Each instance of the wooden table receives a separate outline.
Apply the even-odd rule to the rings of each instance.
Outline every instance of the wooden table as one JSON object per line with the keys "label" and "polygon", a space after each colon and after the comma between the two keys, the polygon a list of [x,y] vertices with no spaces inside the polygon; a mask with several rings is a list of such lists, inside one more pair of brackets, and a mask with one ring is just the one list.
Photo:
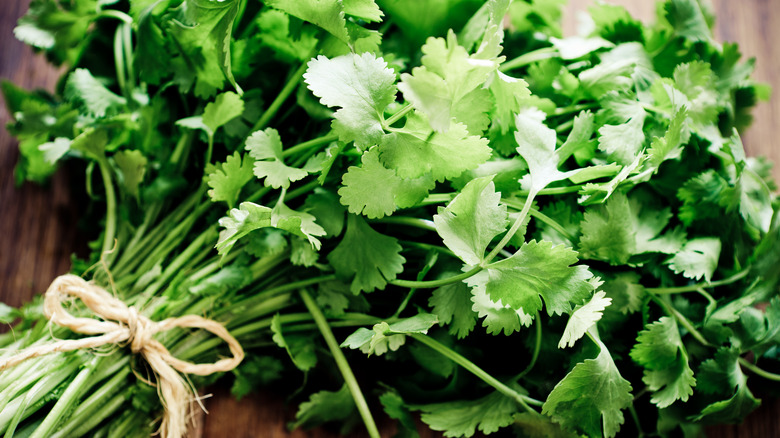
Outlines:
{"label": "wooden table", "polygon": [[[12,171],[18,155],[15,142],[5,130],[0,130],[0,294],[0,301],[15,306],[22,304],[35,294],[43,292],[54,277],[70,270],[70,253],[83,245],[76,230],[78,215],[73,207],[68,175],[63,171],[58,172],[48,186],[40,187],[28,183],[16,188]],[[715,35],[719,41],[737,41],[746,57],[757,57],[755,78],[771,84],[775,90],[780,90],[780,43],[780,2],[773,0],[711,0],[719,17]],[[226,391],[217,388],[214,396],[206,404],[210,412],[192,435],[206,438],[277,437],[337,437],[333,433],[321,430],[288,432],[284,424],[294,413],[293,407],[286,407],[279,396],[266,393],[250,396],[238,403],[231,399]],[[25,11],[30,0],[5,0],[0,11],[0,76],[26,88],[38,87],[52,90],[60,74],[26,46],[14,39],[12,31],[16,21]],[[780,113],[780,97],[763,104],[756,109],[754,126],[745,133],[743,139],[749,155],[765,155],[780,164],[780,148],[774,146]],[[740,426],[725,426],[708,431],[711,436],[756,438],[780,436],[780,402],[767,402]],[[636,16],[649,21],[655,15],[653,1],[622,0],[614,2],[625,5]],[[570,34],[576,23],[576,10],[585,10],[592,0],[571,0],[565,18],[565,27]],[[0,124],[5,125],[11,118],[3,104],[0,108]],[[393,427],[385,421],[382,428],[384,436],[392,436]],[[780,180],[780,167],[774,169],[775,179]],[[423,437],[441,436],[424,430]],[[353,437],[364,436],[359,431]]]}

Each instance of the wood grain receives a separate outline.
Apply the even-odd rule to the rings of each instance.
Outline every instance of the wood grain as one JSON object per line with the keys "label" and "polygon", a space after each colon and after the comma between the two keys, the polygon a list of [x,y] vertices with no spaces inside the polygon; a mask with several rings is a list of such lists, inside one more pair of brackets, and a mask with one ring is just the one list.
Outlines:
{"label": "wood grain", "polygon": [[[69,175],[60,170],[46,188],[27,183],[17,188],[14,183],[13,168],[18,157],[17,144],[3,128],[0,136],[0,302],[17,306],[43,291],[53,278],[69,270],[71,252],[80,245],[76,225],[77,217]],[[224,389],[215,388],[215,396],[207,401],[210,414],[193,435],[208,438],[236,437],[315,438],[337,437],[335,432],[323,430],[288,432],[285,426],[295,412],[277,395],[266,393],[253,395],[239,402],[234,401]],[[715,30],[720,41],[737,41],[745,55],[757,58],[755,78],[770,83],[776,90],[780,90],[780,74],[778,68],[780,57],[780,2],[773,0],[712,0],[720,19]],[[0,11],[0,76],[26,88],[41,88],[52,90],[60,73],[46,64],[44,59],[13,38],[12,30],[15,22],[26,10],[29,0],[5,0]],[[763,155],[780,164],[780,149],[774,146],[775,130],[780,119],[780,99],[774,99],[769,103],[761,103],[755,111],[755,123],[743,136],[749,155]],[[780,436],[780,402],[766,403],[740,426],[725,426],[707,431],[711,436],[752,438]],[[647,21],[652,19],[655,7],[651,1],[622,0],[615,2],[626,6],[631,12]],[[572,0],[564,20],[569,34],[575,29],[576,11],[586,9],[592,0]],[[4,125],[11,119],[3,104],[0,108],[0,124]],[[386,422],[382,424],[383,436],[392,436],[394,427]],[[774,177],[780,181],[780,168],[774,167]],[[441,436],[425,430],[422,437]],[[354,432],[353,437],[363,436],[360,432]]]}

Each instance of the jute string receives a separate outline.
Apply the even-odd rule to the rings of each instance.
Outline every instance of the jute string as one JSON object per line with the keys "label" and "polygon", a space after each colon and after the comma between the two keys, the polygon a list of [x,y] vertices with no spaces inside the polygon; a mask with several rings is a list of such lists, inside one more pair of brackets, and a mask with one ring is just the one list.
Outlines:
{"label": "jute string", "polygon": [[[232,370],[243,360],[244,352],[237,340],[220,323],[194,315],[188,315],[156,322],[138,313],[137,309],[130,307],[100,287],[88,282],[77,276],[68,274],[56,278],[45,293],[44,314],[53,323],[78,333],[95,336],[71,340],[61,340],[51,344],[32,347],[6,359],[0,359],[0,371],[14,366],[27,360],[53,353],[94,348],[112,344],[129,344],[133,353],[141,354],[157,377],[158,392],[165,409],[160,431],[165,438],[179,438],[185,435],[192,400],[196,396],[180,373],[193,374],[203,376]],[[221,359],[213,363],[197,364],[177,359],[158,341],[153,338],[156,334],[176,327],[204,329],[225,340],[233,357]],[[72,316],[62,305],[72,298],[78,298],[102,320]]]}

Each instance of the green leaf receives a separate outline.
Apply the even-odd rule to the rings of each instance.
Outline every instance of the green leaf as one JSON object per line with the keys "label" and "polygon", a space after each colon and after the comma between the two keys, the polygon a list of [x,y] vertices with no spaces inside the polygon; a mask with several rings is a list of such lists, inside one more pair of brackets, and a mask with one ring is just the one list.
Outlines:
{"label": "green leaf", "polygon": [[0,303],[0,324],[12,324],[17,318],[21,317],[21,312],[18,310],[1,302]]}
{"label": "green leaf", "polygon": [[304,372],[306,372],[313,368],[317,363],[317,358],[315,348],[315,344],[312,338],[305,335],[284,335],[280,317],[278,313],[272,317],[270,328],[273,334],[272,339],[276,345],[286,350],[289,356],[297,368]]}
{"label": "green leaf", "polygon": [[314,427],[327,422],[338,422],[343,423],[358,412],[348,386],[345,383],[338,391],[334,392],[324,390],[312,394],[308,401],[300,404],[295,421],[289,424],[290,429],[296,429],[301,427],[308,428]]}
{"label": "green leaf", "polygon": [[466,337],[475,327],[477,318],[477,314],[472,310],[471,291],[463,282],[454,283],[435,289],[428,300],[428,304],[433,308],[433,312],[438,318],[440,325],[449,325],[449,333],[455,336],[459,339]]}
{"label": "green leaf", "polygon": [[514,415],[514,426],[523,434],[522,436],[530,438],[575,438],[576,435],[563,430],[560,425],[554,422],[547,417],[532,414],[528,412],[524,412]]}
{"label": "green leaf", "polygon": [[523,186],[533,193],[538,192],[552,182],[566,179],[578,171],[562,172],[558,170],[558,165],[561,160],[556,150],[556,134],[554,130],[545,126],[538,114],[527,111],[516,116],[516,129],[515,138],[518,144],[517,153],[528,163],[529,174],[523,181]]}
{"label": "green leaf", "polygon": [[252,231],[257,229],[271,226],[272,209],[249,202],[242,202],[239,207],[231,209],[228,216],[224,217],[219,220],[219,226],[226,228],[220,232],[218,242],[215,246],[220,254],[224,257],[240,239],[248,234]]}
{"label": "green leaf", "polygon": [[497,70],[489,83],[489,89],[493,97],[495,104],[493,123],[497,123],[500,126],[503,133],[508,132],[514,125],[515,116],[520,110],[523,99],[530,97],[531,93],[525,80],[508,76]]}
{"label": "green leaf", "polygon": [[492,301],[488,295],[485,287],[475,287],[472,291],[472,310],[477,313],[478,317],[483,319],[482,326],[486,328],[487,333],[497,335],[503,332],[507,336],[517,331],[520,331],[521,327],[529,327],[533,321],[533,316],[526,313],[521,309],[514,309],[510,306],[502,303]]}
{"label": "green leaf", "polygon": [[396,438],[419,438],[415,421],[413,416],[406,405],[403,400],[396,392],[391,390],[381,395],[379,399],[386,414],[391,418],[398,420],[400,426]]}
{"label": "green leaf", "polygon": [[382,21],[382,17],[384,14],[373,0],[343,0],[344,13],[372,22],[378,22]]}
{"label": "green leaf", "polygon": [[599,130],[599,149],[608,154],[608,159],[623,165],[628,165],[632,163],[641,152],[645,139],[643,128],[646,113],[642,112],[625,123],[618,125],[604,125]]}
{"label": "green leaf", "polygon": [[711,281],[711,278],[717,267],[721,249],[721,240],[715,237],[704,237],[690,240],[686,242],[681,251],[676,254],[667,262],[672,270],[679,275],[681,272],[684,277],[696,280],[700,280],[703,277],[707,282]]}
{"label": "green leaf", "polygon": [[202,116],[203,124],[208,127],[211,133],[215,133],[217,129],[237,117],[241,116],[244,110],[244,102],[238,94],[231,92],[226,92],[217,95],[214,101],[209,103],[205,106],[204,111]]}
{"label": "green leaf", "polygon": [[254,355],[244,360],[237,368],[232,371],[235,378],[230,392],[238,401],[258,389],[266,386],[270,383],[281,379],[282,374],[284,367],[280,360],[269,356],[254,356]]}
{"label": "green leaf", "polygon": [[384,60],[370,53],[364,53],[360,55],[345,55],[330,59],[324,56],[320,56],[310,61],[304,79],[310,90],[319,98],[321,103],[329,107],[341,107],[334,114],[333,128],[339,135],[340,140],[346,142],[354,141],[357,146],[362,149],[378,143],[384,133],[384,109],[395,100],[396,91],[395,82],[395,73],[389,68]]}
{"label": "green leaf", "polygon": [[341,203],[348,207],[349,212],[356,214],[362,214],[369,218],[380,218],[391,214],[399,207],[409,207],[414,206],[423,199],[434,186],[434,181],[427,175],[412,179],[405,179],[398,177],[394,171],[385,167],[380,161],[378,148],[374,147],[363,153],[360,167],[350,166],[342,178],[342,186],[338,191]]}
{"label": "green leaf", "polygon": [[498,392],[494,392],[486,396],[475,400],[465,400],[423,405],[418,408],[422,411],[421,419],[430,429],[443,432],[445,437],[472,437],[478,430],[485,434],[493,433],[512,424],[514,414],[518,412],[518,407],[512,399]]}
{"label": "green leaf", "polygon": [[494,238],[506,230],[508,223],[506,206],[501,203],[501,194],[496,192],[492,176],[472,179],[446,207],[439,207],[437,214],[432,217],[437,232],[442,238],[445,245],[455,253],[461,260],[470,265],[475,265],[483,261],[487,247]]}
{"label": "green leaf", "polygon": [[[283,11],[304,21],[307,21],[325,30],[346,44],[350,44],[350,38],[346,27],[346,23],[344,13],[345,6],[341,0],[267,0],[263,2],[269,6]],[[348,1],[351,8],[355,8],[359,7],[355,0]]]}
{"label": "green leaf", "polygon": [[654,138],[648,151],[649,155],[648,161],[653,167],[658,168],[663,161],[670,159],[678,159],[682,153],[682,145],[686,144],[690,137],[690,131],[687,125],[687,109],[683,109],[675,112],[669,124],[669,126],[664,137],[658,137]]}
{"label": "green leaf", "polygon": [[[460,106],[468,103],[466,97],[485,82],[498,65],[497,61],[480,59],[469,55],[465,49],[459,45],[454,32],[450,31],[447,38],[429,38],[423,48],[422,66],[413,68],[412,74],[401,74],[401,82],[398,86],[407,101],[411,102],[415,108],[427,116],[434,131],[447,132],[451,127],[453,116],[457,122],[466,122],[458,115]],[[473,114],[476,108],[466,106],[465,114]]]}
{"label": "green leaf", "polygon": [[345,234],[338,246],[328,255],[328,259],[340,277],[351,280],[350,290],[356,294],[361,291],[370,292],[376,289],[383,289],[389,280],[395,279],[397,274],[403,271],[404,257],[400,255],[401,247],[395,238],[383,235],[375,231],[360,217],[353,215],[349,215]]}
{"label": "green leaf", "polygon": [[293,234],[307,239],[313,249],[320,250],[321,242],[316,238],[326,235],[325,230],[315,222],[316,218],[310,214],[293,210],[286,206],[280,199],[272,210],[271,217],[271,226],[288,231]]}
{"label": "green leaf", "polygon": [[609,298],[605,298],[606,294],[602,291],[597,291],[586,304],[575,308],[570,317],[563,334],[558,344],[558,348],[572,347],[578,339],[585,335],[585,333],[601,319],[603,310],[610,305],[612,300]]}
{"label": "green leaf", "polygon": [[236,0],[213,1],[207,0],[186,0],[167,17],[167,28],[176,43],[184,60],[172,60],[178,63],[178,81],[182,86],[195,81],[194,94],[201,98],[207,98],[216,94],[217,90],[222,88],[226,79],[241,94],[241,89],[235,81],[232,72],[230,46],[234,21],[238,13],[240,1]]}
{"label": "green leaf", "polygon": [[304,170],[288,166],[283,162],[282,145],[278,131],[272,128],[266,128],[265,130],[254,132],[246,141],[246,148],[251,156],[256,160],[254,164],[254,175],[263,180],[266,187],[281,188],[285,189],[289,188],[291,182],[298,181],[306,177],[309,173]]}
{"label": "green leaf", "polygon": [[537,242],[533,240],[523,244],[517,252],[509,258],[489,264],[484,270],[465,280],[469,286],[485,292],[493,302],[507,305],[516,310],[521,310],[527,314],[533,314],[541,310],[543,297],[549,315],[570,312],[575,304],[587,299],[595,287],[589,280],[594,276],[585,265],[570,266],[578,261],[576,252],[561,245],[555,246],[550,242]]}
{"label": "green leaf", "polygon": [[704,420],[715,421],[719,423],[737,423],[742,421],[746,415],[759,406],[760,400],[755,398],[747,385],[747,378],[742,371],[738,362],[739,356],[739,350],[733,347],[729,348],[724,347],[718,350],[712,358],[702,362],[699,372],[699,389],[703,392],[710,394],[722,394],[727,395],[732,394],[729,398],[709,404],[694,419],[698,421]]}
{"label": "green leaf", "polygon": [[72,140],[70,147],[74,150],[81,152],[91,159],[98,161],[103,161],[105,158],[105,149],[108,143],[108,135],[105,129],[98,129],[88,128]]}
{"label": "green leaf", "polygon": [[588,359],[576,365],[553,389],[548,396],[542,408],[542,413],[550,416],[565,428],[594,436],[614,437],[624,421],[622,410],[631,405],[633,401],[631,394],[631,384],[621,376],[606,346],[599,341],[600,352],[595,359]]}
{"label": "green leaf", "polygon": [[392,324],[385,322],[381,322],[374,325],[372,330],[361,328],[345,339],[341,346],[353,349],[360,349],[365,353],[370,355],[372,354],[381,355],[389,351],[395,351],[405,343],[405,335],[413,333],[420,334],[426,334],[431,327],[438,323],[438,319],[436,315],[425,313],[421,313],[409,318],[402,319]]}
{"label": "green leaf", "polygon": [[67,153],[71,148],[71,139],[63,137],[56,137],[53,141],[44,143],[38,146],[38,150],[43,153],[43,157],[46,162],[53,165]]}
{"label": "green leaf", "polygon": [[700,3],[696,0],[670,0],[664,6],[666,13],[665,17],[673,28],[675,35],[694,42],[699,41],[711,41],[711,32],[701,8]]}
{"label": "green leaf", "polygon": [[601,288],[612,301],[611,308],[615,309],[624,314],[634,313],[640,310],[645,291],[643,286],[639,282],[641,278],[636,272],[629,271],[617,273],[613,276],[608,276]]}
{"label": "green leaf", "polygon": [[221,166],[215,166],[212,172],[209,172],[205,179],[211,190],[207,191],[213,202],[225,201],[231,209],[237,200],[242,189],[253,177],[252,164],[252,160],[248,157],[242,157],[237,150],[233,155],[229,155]]}
{"label": "green leaf", "polygon": [[339,202],[338,197],[332,192],[317,186],[313,191],[306,199],[304,206],[306,211],[315,216],[318,224],[320,224],[325,231],[327,237],[334,237],[340,235],[345,223],[345,210]]}
{"label": "green leaf", "polygon": [[678,400],[686,401],[693,392],[693,388],[696,384],[692,371],[688,363],[688,357],[680,336],[678,327],[674,319],[670,317],[663,317],[658,321],[648,325],[646,329],[640,332],[637,338],[637,343],[630,352],[631,358],[645,368],[643,380],[654,393],[651,402],[655,403],[659,408],[665,408]]}
{"label": "green leaf", "polygon": [[137,199],[139,192],[139,186],[143,181],[146,172],[148,160],[141,151],[135,150],[123,150],[115,154],[113,158],[122,175],[122,184],[126,192]]}
{"label": "green leaf", "polygon": [[469,134],[465,125],[452,122],[447,131],[442,133],[433,132],[427,121],[416,112],[409,115],[403,128],[397,129],[382,138],[379,148],[382,162],[403,178],[418,178],[430,173],[435,180],[440,181],[457,177],[465,171],[475,168],[489,159],[492,154],[487,139]]}
{"label": "green leaf", "polygon": [[108,89],[86,69],[82,68],[77,68],[68,76],[63,94],[67,101],[77,104],[88,114],[97,118],[102,118],[108,115],[118,112],[126,103],[125,98],[119,96]]}

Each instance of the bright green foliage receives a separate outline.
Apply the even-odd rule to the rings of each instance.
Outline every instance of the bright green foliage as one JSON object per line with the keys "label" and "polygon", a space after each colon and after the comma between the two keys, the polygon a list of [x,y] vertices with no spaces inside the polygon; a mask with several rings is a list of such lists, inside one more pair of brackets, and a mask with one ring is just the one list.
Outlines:
{"label": "bright green foliage", "polygon": [[87,113],[97,118],[101,118],[119,111],[121,107],[126,104],[126,99],[117,95],[108,89],[86,69],[80,68],[74,70],[69,76],[65,84],[64,97],[69,101],[79,106]]}
{"label": "bright green foliage", "polygon": [[541,310],[543,297],[549,315],[570,312],[574,305],[587,298],[593,290],[593,285],[589,280],[594,276],[585,265],[571,266],[578,261],[576,252],[561,245],[555,247],[549,242],[537,242],[533,240],[524,244],[512,257],[492,263],[481,272],[466,280],[468,285],[483,291],[495,302],[499,302],[516,310],[521,310],[529,315]]}
{"label": "bright green foliage", "polygon": [[18,22],[13,31],[15,37],[21,41],[34,47],[45,50],[57,65],[64,62],[73,64],[78,60],[87,44],[91,26],[99,10],[97,0],[84,0],[68,3],[68,7],[62,7],[61,2],[57,0],[38,0],[30,3],[30,9]]}
{"label": "bright green foliage", "polygon": [[264,3],[269,6],[283,11],[288,14],[321,27],[346,44],[350,42],[344,15],[344,6],[341,0],[326,0],[322,1],[308,0],[268,0]]}
{"label": "bright green foliage", "polygon": [[561,428],[562,427],[547,417],[533,414],[526,412],[514,415],[514,426],[519,429],[524,436],[530,438],[571,438],[576,437],[576,435]]}
{"label": "bright green foliage", "polygon": [[362,327],[345,339],[341,346],[353,349],[360,349],[365,353],[370,355],[372,354],[381,355],[389,351],[395,351],[405,343],[405,335],[413,333],[420,334],[426,334],[431,327],[438,323],[438,319],[436,315],[425,313],[421,313],[411,317],[389,324],[385,321],[374,325],[372,331]]}
{"label": "bright green foliage", "polygon": [[712,359],[707,360],[702,363],[698,374],[699,378],[699,386],[702,392],[730,396],[724,400],[711,403],[703,409],[697,419],[715,420],[721,422],[732,422],[739,421],[760,404],[760,400],[755,398],[747,386],[747,378],[738,363],[739,352],[736,348],[724,348],[718,350]]}
{"label": "bright green foliage", "polygon": [[236,0],[217,2],[206,0],[185,0],[171,15],[168,21],[169,30],[180,51],[179,55],[183,60],[175,61],[181,63],[177,70],[179,84],[189,88],[189,84],[194,83],[194,95],[203,98],[212,96],[223,87],[226,79],[236,90],[241,92],[232,75],[230,45],[234,20],[238,13],[240,1]]}
{"label": "bright green foliage", "polygon": [[351,213],[364,215],[369,218],[380,218],[387,215],[391,215],[398,207],[407,207],[415,205],[427,195],[434,185],[434,181],[426,176],[413,179],[405,179],[398,177],[394,171],[385,167],[380,161],[378,148],[374,147],[362,154],[362,167],[351,166],[344,175],[342,181],[343,186],[338,190],[341,203],[346,206]]}
{"label": "bright green foliage", "polygon": [[383,138],[380,145],[380,156],[383,163],[404,178],[418,178],[430,173],[436,181],[455,178],[465,171],[475,168],[489,159],[492,154],[486,139],[469,134],[464,124],[452,122],[447,131],[442,133],[432,132],[429,123],[422,117],[415,113],[408,117],[403,128],[395,130]]}
{"label": "bright green foliage", "polygon": [[476,324],[477,315],[472,309],[472,295],[470,289],[462,282],[450,284],[436,289],[432,293],[428,301],[429,306],[433,307],[433,312],[438,318],[440,325],[449,325],[449,333],[460,339],[466,337],[474,328]]}
{"label": "bright green foliage", "polygon": [[514,124],[514,115],[521,111],[521,101],[530,96],[527,83],[522,79],[515,78],[496,71],[489,81],[489,89],[495,103],[493,122],[499,125],[505,134]]}
{"label": "bright green foliage", "polygon": [[500,302],[493,302],[484,287],[475,287],[472,291],[472,310],[477,313],[478,317],[483,319],[482,326],[486,328],[487,333],[495,335],[503,333],[508,336],[514,332],[520,331],[522,327],[531,325],[533,319],[533,315],[526,314],[523,309],[515,309]]}
{"label": "bright green foliage", "polygon": [[285,349],[295,366],[303,372],[307,372],[317,364],[317,357],[311,337],[306,335],[284,334],[280,316],[277,312],[272,319],[270,327],[273,335],[272,339],[277,346]]}
{"label": "bright green foliage", "polygon": [[671,0],[665,4],[664,8],[666,13],[665,18],[672,27],[675,35],[690,41],[706,41],[711,39],[711,33],[704,14],[698,1],[694,0]]}
{"label": "bright green foliage", "polygon": [[362,291],[370,292],[376,289],[384,289],[387,281],[395,279],[397,274],[403,271],[404,257],[400,255],[401,247],[395,238],[383,235],[375,231],[360,217],[353,215],[349,215],[345,234],[338,246],[328,255],[328,259],[338,274],[345,279],[351,279],[350,290],[356,294]]}
{"label": "bright green foliage", "polygon": [[670,159],[675,159],[679,158],[682,152],[682,146],[687,143],[690,136],[690,132],[687,125],[687,109],[682,109],[677,111],[670,121],[666,134],[662,137],[657,137],[652,140],[651,146],[648,151],[649,157],[648,162],[657,169],[663,161]]}
{"label": "bright green foliage", "polygon": [[404,403],[403,399],[395,391],[388,391],[381,395],[379,399],[386,414],[390,417],[399,421],[399,430],[396,436],[400,438],[419,438],[414,417]]}
{"label": "bright green foliage", "polygon": [[395,82],[395,75],[384,60],[368,52],[361,55],[345,55],[331,59],[321,56],[309,61],[307,72],[303,75],[306,83],[315,96],[319,97],[321,103],[329,107],[341,107],[334,114],[333,128],[339,135],[340,140],[346,142],[354,141],[357,146],[362,149],[377,143],[384,134],[384,110],[395,98],[396,91]]}
{"label": "bright green foliage", "polygon": [[555,131],[545,126],[535,113],[525,112],[517,116],[515,138],[518,144],[517,153],[528,163],[529,173],[527,184],[528,190],[535,193],[542,189],[552,182],[564,180],[578,171],[562,172],[557,169],[561,158],[556,150],[556,135]]}
{"label": "bright green foliage", "polygon": [[288,208],[280,199],[272,210],[271,219],[271,226],[285,230],[300,237],[307,239],[313,248],[319,250],[321,243],[317,238],[326,235],[325,230],[315,222],[316,218],[309,213],[296,211]]}
{"label": "bright green foliage", "polygon": [[609,298],[605,298],[605,292],[597,291],[586,304],[576,307],[571,315],[561,338],[558,344],[558,348],[572,347],[578,339],[580,339],[597,322],[601,319],[602,313],[606,307],[610,305],[612,300]]}
{"label": "bright green foliage", "polygon": [[708,237],[692,239],[686,242],[681,251],[675,254],[668,262],[671,269],[676,273],[681,274],[685,277],[697,280],[703,278],[708,282],[710,281],[714,272],[717,267],[721,249],[721,241],[717,238]]}
{"label": "bright green foliage", "polygon": [[207,104],[202,115],[204,124],[208,127],[211,132],[216,132],[217,129],[243,113],[244,109],[244,102],[238,94],[231,92],[227,92],[217,95],[214,101]]}
{"label": "bright green foliage", "polygon": [[148,162],[147,158],[138,150],[124,150],[114,154],[114,160],[121,173],[123,186],[127,194],[137,198],[139,194],[139,186],[143,181],[146,171]]}
{"label": "bright green foliage", "polygon": [[300,404],[295,420],[289,424],[290,428],[309,427],[327,422],[344,422],[357,413],[355,405],[348,387],[345,383],[339,390],[334,392],[323,390],[316,393],[312,394],[308,401]]}
{"label": "bright green foliage", "polygon": [[644,112],[639,115],[635,116],[625,123],[618,125],[604,125],[599,130],[599,149],[605,152],[608,156],[609,160],[623,165],[627,165],[634,161],[642,149],[645,139],[643,128],[645,117]]}
{"label": "bright green foliage", "polygon": [[470,181],[452,201],[446,207],[440,207],[433,219],[437,232],[442,238],[446,246],[467,264],[475,265],[484,260],[485,251],[492,240],[501,233],[505,231],[508,223],[506,206],[500,203],[500,193],[496,192],[492,177],[484,177]]}
{"label": "bright green foliage", "polygon": [[611,277],[607,277],[601,288],[612,301],[611,308],[619,311],[625,314],[639,311],[645,294],[644,287],[639,283],[640,279],[639,275],[633,272],[621,272]]}
{"label": "bright green foliage", "polygon": [[614,437],[624,421],[623,410],[632,403],[631,384],[621,376],[606,346],[599,342],[600,351],[597,357],[577,364],[554,388],[543,405],[542,412],[567,429],[584,433],[590,436]]}
{"label": "bright green foliage", "polygon": [[513,416],[517,411],[514,401],[500,393],[494,392],[486,396],[475,400],[454,401],[420,406],[421,413],[421,420],[433,430],[442,431],[445,437],[472,437],[478,429],[481,433],[490,434],[513,423]]}
{"label": "bright green foliage", "polygon": [[226,229],[220,231],[219,240],[216,247],[221,255],[226,255],[238,241],[252,231],[257,229],[271,226],[271,221],[272,209],[249,202],[242,202],[239,207],[231,209],[228,216],[224,217],[219,220],[219,225]]}
{"label": "bright green foliage", "polygon": [[643,380],[654,393],[651,401],[661,408],[666,408],[677,400],[686,401],[693,392],[696,381],[688,362],[688,356],[681,339],[678,327],[673,318],[669,317],[663,317],[658,321],[648,325],[646,329],[639,333],[636,344],[631,351],[631,358],[645,368]]}
{"label": "bright green foliage", "polygon": [[231,209],[233,207],[242,189],[253,177],[252,166],[252,161],[246,156],[242,158],[237,150],[234,154],[227,157],[225,162],[213,169],[206,178],[206,182],[211,188],[208,193],[212,200],[216,202],[224,200]]}
{"label": "bright green foliage", "polygon": [[[398,86],[407,100],[428,117],[431,127],[438,132],[447,132],[450,128],[453,116],[457,122],[465,123],[471,127],[463,116],[487,111],[490,108],[473,107],[474,94],[484,94],[488,91],[476,88],[484,83],[497,67],[497,62],[489,60],[478,60],[459,45],[454,32],[450,31],[447,38],[430,38],[422,48],[422,66],[414,68],[411,75],[405,73],[401,75],[401,82]],[[486,127],[490,121],[486,120],[475,125]]]}
{"label": "bright green foliage", "polygon": [[295,182],[309,175],[305,170],[288,166],[284,162],[282,154],[282,143],[278,132],[272,128],[266,128],[266,130],[254,132],[246,141],[246,148],[251,156],[256,160],[254,164],[254,175],[260,179],[264,179],[264,183],[267,187],[280,188],[289,188],[291,182]]}

